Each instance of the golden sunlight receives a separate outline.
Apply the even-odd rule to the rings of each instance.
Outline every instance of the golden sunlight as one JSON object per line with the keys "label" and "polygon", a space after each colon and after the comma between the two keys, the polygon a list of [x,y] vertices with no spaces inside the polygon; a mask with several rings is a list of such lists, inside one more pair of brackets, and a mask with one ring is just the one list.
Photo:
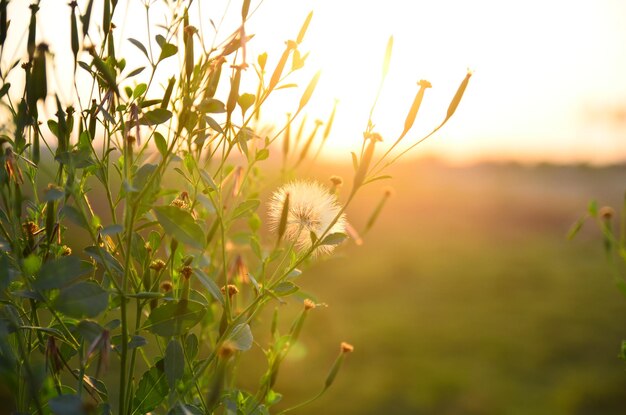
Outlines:
{"label": "golden sunlight", "polygon": [[[386,43],[390,35],[395,39],[389,73],[373,116],[374,124],[388,146],[398,137],[421,78],[430,81],[433,87],[427,91],[415,125],[402,144],[409,145],[439,124],[455,91],[468,69],[476,71],[457,115],[414,155],[433,155],[457,162],[487,159],[609,162],[622,159],[626,153],[626,124],[620,116],[626,102],[626,82],[621,81],[626,70],[626,59],[622,49],[626,41],[626,3],[610,0],[583,2],[533,0],[521,2],[443,0],[435,2],[391,0],[386,1],[328,0],[303,1],[267,0],[252,3],[252,13],[247,32],[256,36],[248,43],[248,62],[253,64],[260,53],[268,52],[268,66],[275,65],[286,40],[295,37],[309,11],[313,10],[313,18],[302,46],[303,54],[309,52],[305,67],[292,81],[303,88],[318,69],[323,74],[307,110],[307,130],[312,130],[316,119],[326,122],[336,101],[337,115],[323,155],[349,161],[349,152],[360,147],[369,112],[376,95]],[[127,39],[132,37],[146,41],[144,8],[141,1],[130,1],[114,18],[117,49],[137,52]],[[240,22],[221,19],[228,10],[240,6],[226,2],[193,2],[202,17],[194,22],[206,35],[219,28],[218,43],[235,29]],[[277,111],[300,99],[301,90],[287,89],[269,103],[261,119],[269,123],[284,122],[286,115]],[[54,44],[68,42],[69,34],[65,25],[58,27],[40,27],[38,36],[50,42],[52,52],[69,53]],[[28,20],[27,2],[10,2],[13,25],[26,28]],[[42,12],[58,15],[60,21],[69,20],[69,8],[52,6],[52,2],[41,2]],[[57,78],[61,98],[71,102],[72,85]],[[256,77],[250,67],[244,84],[249,92],[255,92]],[[71,70],[71,57],[59,56],[59,73]],[[175,71],[178,63],[171,61],[169,69],[160,69],[157,75],[165,79]],[[140,66],[142,55],[129,56],[129,65]],[[153,19],[160,19],[158,2],[153,5]],[[9,65],[9,57],[3,56],[3,66]],[[270,23],[274,30],[261,30]]]}
{"label": "golden sunlight", "polygon": [[626,104],[626,83],[622,81],[626,66],[623,49],[626,39],[626,3],[607,0],[592,2],[549,1],[506,2],[486,0],[472,2],[449,0],[434,2],[322,0],[301,2],[266,1],[258,13],[264,13],[259,22],[273,15],[277,21],[276,42],[282,41],[296,33],[310,6],[315,12],[304,46],[311,51],[308,63],[310,68],[320,67],[323,74],[310,111],[314,118],[325,120],[335,98],[339,100],[338,115],[326,154],[335,157],[349,157],[346,150],[358,147],[379,80],[387,36],[394,35],[394,48],[389,75],[373,118],[386,143],[393,142],[398,135],[420,79],[428,79],[434,87],[427,92],[415,126],[407,140],[416,139],[438,124],[467,68],[476,71],[462,103],[462,110],[429,142],[419,151],[462,162],[479,159],[502,159],[605,162],[623,158],[626,153],[624,122],[593,115],[609,109],[612,114]]}

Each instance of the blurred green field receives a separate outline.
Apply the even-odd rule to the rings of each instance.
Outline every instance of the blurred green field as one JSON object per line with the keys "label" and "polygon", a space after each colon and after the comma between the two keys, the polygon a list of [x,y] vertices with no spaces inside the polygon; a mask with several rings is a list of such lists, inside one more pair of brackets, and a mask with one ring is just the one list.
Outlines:
{"label": "blurred green field", "polygon": [[[395,194],[362,247],[346,246],[340,253],[309,270],[300,282],[305,290],[315,293],[329,308],[314,310],[303,332],[301,355],[286,361],[275,389],[285,394],[285,407],[317,393],[337,352],[340,341],[350,341],[355,347],[329,393],[297,414],[626,414],[626,364],[617,358],[621,340],[626,339],[626,302],[610,279],[599,234],[591,221],[574,241],[565,240],[568,227],[584,212],[590,199],[618,207],[626,185],[626,168],[607,168],[501,165],[481,165],[465,168],[451,168],[432,162],[417,162],[397,166],[393,172]],[[361,229],[383,190],[383,185],[372,185],[349,212],[349,220]],[[339,170],[331,166],[320,170],[319,178]]]}

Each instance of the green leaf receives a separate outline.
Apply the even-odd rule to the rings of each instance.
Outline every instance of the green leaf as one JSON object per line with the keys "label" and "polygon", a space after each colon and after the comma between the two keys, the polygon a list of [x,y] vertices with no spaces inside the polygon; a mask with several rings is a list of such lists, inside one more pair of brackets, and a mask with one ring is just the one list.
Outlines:
{"label": "green leaf", "polygon": [[174,206],[158,206],[153,209],[159,222],[167,234],[175,238],[180,242],[187,244],[198,249],[203,249],[205,242],[205,235],[201,228],[194,220],[189,212]]}
{"label": "green leaf", "polygon": [[55,396],[48,401],[48,405],[53,414],[58,415],[84,415],[82,399],[77,395],[64,394],[64,395]]}
{"label": "green leaf", "polygon": [[124,273],[123,267],[117,259],[105,249],[101,247],[95,246],[85,247],[84,251],[99,264],[104,266],[106,264],[110,270],[114,271],[116,274],[121,275]]}
{"label": "green leaf", "polygon": [[24,272],[27,276],[31,276],[36,274],[40,270],[42,263],[42,259],[39,255],[31,254],[23,260],[22,266]]}
{"label": "green leaf", "polygon": [[99,284],[93,281],[82,281],[62,289],[54,302],[54,306],[57,310],[70,317],[78,318],[87,317],[93,318],[97,316],[107,308],[109,295]]}
{"label": "green leaf", "polygon": [[264,148],[259,150],[258,150],[255,157],[257,161],[261,161],[264,160],[268,158],[270,154],[268,149]]}
{"label": "green leaf", "polygon": [[228,339],[237,350],[245,351],[251,349],[253,342],[253,338],[251,330],[249,324],[240,324],[235,326]]}
{"label": "green leaf", "polygon": [[224,132],[222,128],[216,120],[211,117],[207,116],[204,118],[210,127],[212,129],[217,132],[221,134],[224,134]]}
{"label": "green leaf", "polygon": [[133,400],[133,409],[132,413],[140,414],[144,414],[153,410],[167,397],[169,389],[164,372],[164,365],[163,360],[159,360],[155,365],[143,374],[135,392]]}
{"label": "green leaf", "polygon": [[199,343],[198,338],[193,332],[186,337],[185,342],[185,352],[187,356],[187,358],[191,361],[195,358],[198,352],[199,348]]}
{"label": "green leaf", "polygon": [[245,94],[240,95],[237,101],[241,109],[244,116],[249,107],[253,105],[256,99],[254,94],[247,93],[243,93]]}
{"label": "green leaf", "polygon": [[260,201],[255,199],[247,200],[238,205],[234,210],[232,216],[232,220],[242,217],[247,216],[253,213],[260,205]]}
{"label": "green leaf", "polygon": [[283,281],[276,286],[273,291],[277,296],[286,296],[294,293],[298,291],[299,287],[294,284],[293,282],[287,281]]}
{"label": "green leaf", "polygon": [[34,283],[34,288],[41,290],[49,289],[60,288],[68,284],[89,273],[93,272],[93,268],[91,264],[81,260],[76,256],[66,256],[47,262],[43,264]]}
{"label": "green leaf", "polygon": [[106,235],[108,236],[117,234],[123,232],[123,228],[122,225],[116,224],[112,224],[105,227],[100,231],[101,235]]}
{"label": "green leaf", "polygon": [[202,169],[201,171],[200,169],[200,176],[204,184],[214,191],[217,192],[217,186],[213,179],[209,173]]}
{"label": "green leaf", "polygon": [[143,44],[137,40],[133,38],[129,38],[128,40],[135,46],[140,50],[141,50],[148,60],[149,60],[149,56],[148,52]]}
{"label": "green leaf", "polygon": [[126,77],[126,78],[130,78],[135,76],[139,74],[145,70],[145,67],[139,67],[129,73],[128,74]]}
{"label": "green leaf", "polygon": [[343,242],[347,237],[347,235],[343,233],[333,233],[326,236],[321,243],[321,245],[337,245]]}
{"label": "green leaf", "polygon": [[4,97],[8,92],[10,88],[11,84],[9,83],[5,83],[0,89],[0,98]]}
{"label": "green leaf", "polygon": [[166,109],[162,108],[157,108],[147,112],[138,122],[142,125],[149,125],[149,126],[161,124],[169,120],[172,116],[172,112]]}
{"label": "green leaf", "polygon": [[172,301],[161,305],[153,310],[142,328],[160,336],[167,337],[181,335],[200,322],[206,312],[205,306],[199,302],[186,300]]}
{"label": "green leaf", "polygon": [[184,372],[184,367],[185,363],[184,358],[184,352],[179,340],[175,339],[171,339],[168,344],[166,349],[164,361],[164,369],[167,381],[170,389],[174,389],[178,380],[183,378]]}
{"label": "green leaf", "polygon": [[46,190],[45,193],[43,200],[44,202],[54,201],[62,199],[65,195],[65,191],[61,188],[56,186],[52,186]]}
{"label": "green leaf", "polygon": [[598,211],[598,204],[596,200],[592,200],[589,202],[588,209],[588,213],[593,217],[597,217]]}
{"label": "green leaf", "polygon": [[137,85],[133,91],[133,97],[136,98],[140,96],[147,91],[147,84],[145,83],[141,83]]}
{"label": "green leaf", "polygon": [[207,98],[202,101],[198,106],[198,110],[203,113],[222,113],[226,112],[225,104],[217,99],[211,98]]}
{"label": "green leaf", "polygon": [[162,157],[165,157],[167,153],[168,149],[167,143],[163,135],[158,132],[154,132],[154,138],[155,144],[158,150]]}
{"label": "green leaf", "polygon": [[198,279],[205,287],[213,297],[215,299],[223,305],[225,301],[222,293],[220,289],[214,281],[201,270],[197,268],[193,269],[194,274]]}
{"label": "green leaf", "polygon": [[163,43],[161,46],[161,52],[159,58],[159,62],[165,59],[174,55],[178,52],[178,48],[174,45],[169,43]]}

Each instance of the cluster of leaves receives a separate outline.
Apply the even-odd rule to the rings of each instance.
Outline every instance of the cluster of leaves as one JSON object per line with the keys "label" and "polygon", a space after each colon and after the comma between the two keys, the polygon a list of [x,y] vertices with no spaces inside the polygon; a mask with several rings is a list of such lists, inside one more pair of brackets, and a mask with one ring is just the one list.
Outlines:
{"label": "cluster of leaves", "polygon": [[[295,151],[289,136],[290,124],[303,111],[316,87],[319,73],[308,83],[295,110],[283,128],[273,135],[260,136],[256,124],[262,107],[272,93],[294,85],[285,80],[303,66],[307,55],[299,51],[312,16],[308,16],[295,40],[290,40],[270,72],[267,53],[260,55],[253,66],[259,82],[256,94],[241,91],[242,77],[247,73],[246,46],[251,37],[245,32],[251,1],[242,0],[240,27],[217,47],[208,47],[199,30],[189,24],[189,4],[166,0],[172,15],[153,40],[125,39],[143,55],[147,66],[127,70],[125,59],[116,55],[112,19],[118,9],[117,0],[103,0],[102,29],[94,29],[93,0],[86,0],[82,7],[71,1],[71,44],[76,72],[87,73],[93,82],[91,90],[75,90],[74,108],[49,92],[48,71],[51,55],[46,44],[37,42],[38,3],[32,4],[25,58],[9,65],[2,73],[1,99],[11,121],[2,127],[0,169],[0,397],[6,407],[17,412],[68,414],[95,413],[141,414],[155,411],[171,413],[267,413],[282,397],[274,388],[280,365],[299,335],[306,317],[316,304],[299,294],[295,281],[319,244],[339,244],[346,235],[320,235],[304,253],[274,235],[263,235],[259,208],[263,175],[257,164],[268,158],[274,142],[282,136],[283,160]],[[271,326],[271,340],[266,347],[254,341],[252,328],[261,310],[269,304],[283,303],[288,296],[303,303],[302,311],[286,334],[279,334],[277,311]],[[354,154],[355,176],[346,206],[363,185],[382,178],[380,164],[389,152],[373,163],[377,135],[370,118],[361,155]],[[236,379],[238,356],[256,344],[264,350],[268,365],[256,392],[238,389]],[[153,82],[162,62],[179,58],[181,68],[162,88]],[[9,29],[6,0],[0,0],[0,39],[3,52]],[[331,385],[350,346],[343,345],[318,397]],[[412,126],[426,86],[419,91],[398,144]],[[307,158],[318,126],[301,147],[295,166]],[[468,74],[453,100],[444,123],[455,112],[469,78]],[[46,120],[39,115],[46,105],[56,105],[55,117]],[[155,29],[150,22],[149,2],[145,2],[148,33]],[[23,89],[9,84],[9,79],[23,79]],[[366,227],[371,226],[382,207],[381,203]],[[322,140],[328,137],[334,109]],[[388,66],[391,49],[390,41],[384,67]],[[133,80],[148,73],[146,83]],[[225,92],[222,99],[216,94],[220,85]]]}

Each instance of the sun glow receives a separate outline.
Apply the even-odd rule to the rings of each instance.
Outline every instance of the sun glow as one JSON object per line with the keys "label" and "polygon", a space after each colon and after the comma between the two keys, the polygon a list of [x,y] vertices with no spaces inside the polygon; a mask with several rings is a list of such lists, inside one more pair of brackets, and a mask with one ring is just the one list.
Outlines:
{"label": "sun glow", "polygon": [[[374,128],[384,139],[383,145],[391,145],[399,135],[421,79],[429,80],[434,86],[427,91],[415,124],[402,143],[408,145],[430,132],[443,118],[449,103],[468,68],[476,71],[458,111],[448,124],[414,154],[442,156],[450,160],[503,159],[606,162],[622,159],[626,153],[626,123],[605,114],[618,114],[626,101],[626,83],[622,80],[626,67],[626,54],[622,53],[626,38],[626,3],[607,0],[592,2],[571,2],[566,0],[517,2],[444,0],[435,2],[391,0],[386,1],[352,0],[266,0],[252,3],[247,32],[256,36],[249,42],[247,61],[253,64],[260,53],[268,52],[268,69],[276,64],[286,40],[294,38],[309,11],[313,10],[313,18],[301,47],[303,54],[309,52],[304,70],[288,82],[296,82],[301,89],[283,90],[268,102],[262,118],[267,123],[283,124],[287,113],[294,110],[304,87],[318,69],[322,72],[319,84],[306,110],[308,131],[313,130],[316,118],[326,122],[337,99],[337,115],[323,155],[349,161],[349,152],[359,148],[380,80],[384,51],[389,35],[395,39],[389,72],[373,115]],[[133,37],[146,41],[144,8],[141,1],[130,1],[114,17],[117,50],[129,59],[128,66],[142,66],[142,57],[126,39]],[[238,27],[238,2],[192,2],[196,14],[192,21],[208,38],[218,26],[217,44]],[[62,102],[72,102],[72,85],[61,78],[72,70],[67,48],[54,46],[70,42],[67,24],[54,27],[39,27],[38,37],[48,41],[57,59],[56,81]],[[28,24],[27,2],[9,2],[9,14],[14,26],[26,28]],[[56,7],[54,1],[41,1],[41,13],[58,15],[58,21],[69,21],[69,7]],[[178,70],[180,63],[172,60],[156,71],[159,85]],[[255,93],[257,79],[250,67],[243,82],[247,92]],[[153,2],[151,9],[152,19],[161,19],[160,2]],[[4,68],[15,57],[3,56]]]}

